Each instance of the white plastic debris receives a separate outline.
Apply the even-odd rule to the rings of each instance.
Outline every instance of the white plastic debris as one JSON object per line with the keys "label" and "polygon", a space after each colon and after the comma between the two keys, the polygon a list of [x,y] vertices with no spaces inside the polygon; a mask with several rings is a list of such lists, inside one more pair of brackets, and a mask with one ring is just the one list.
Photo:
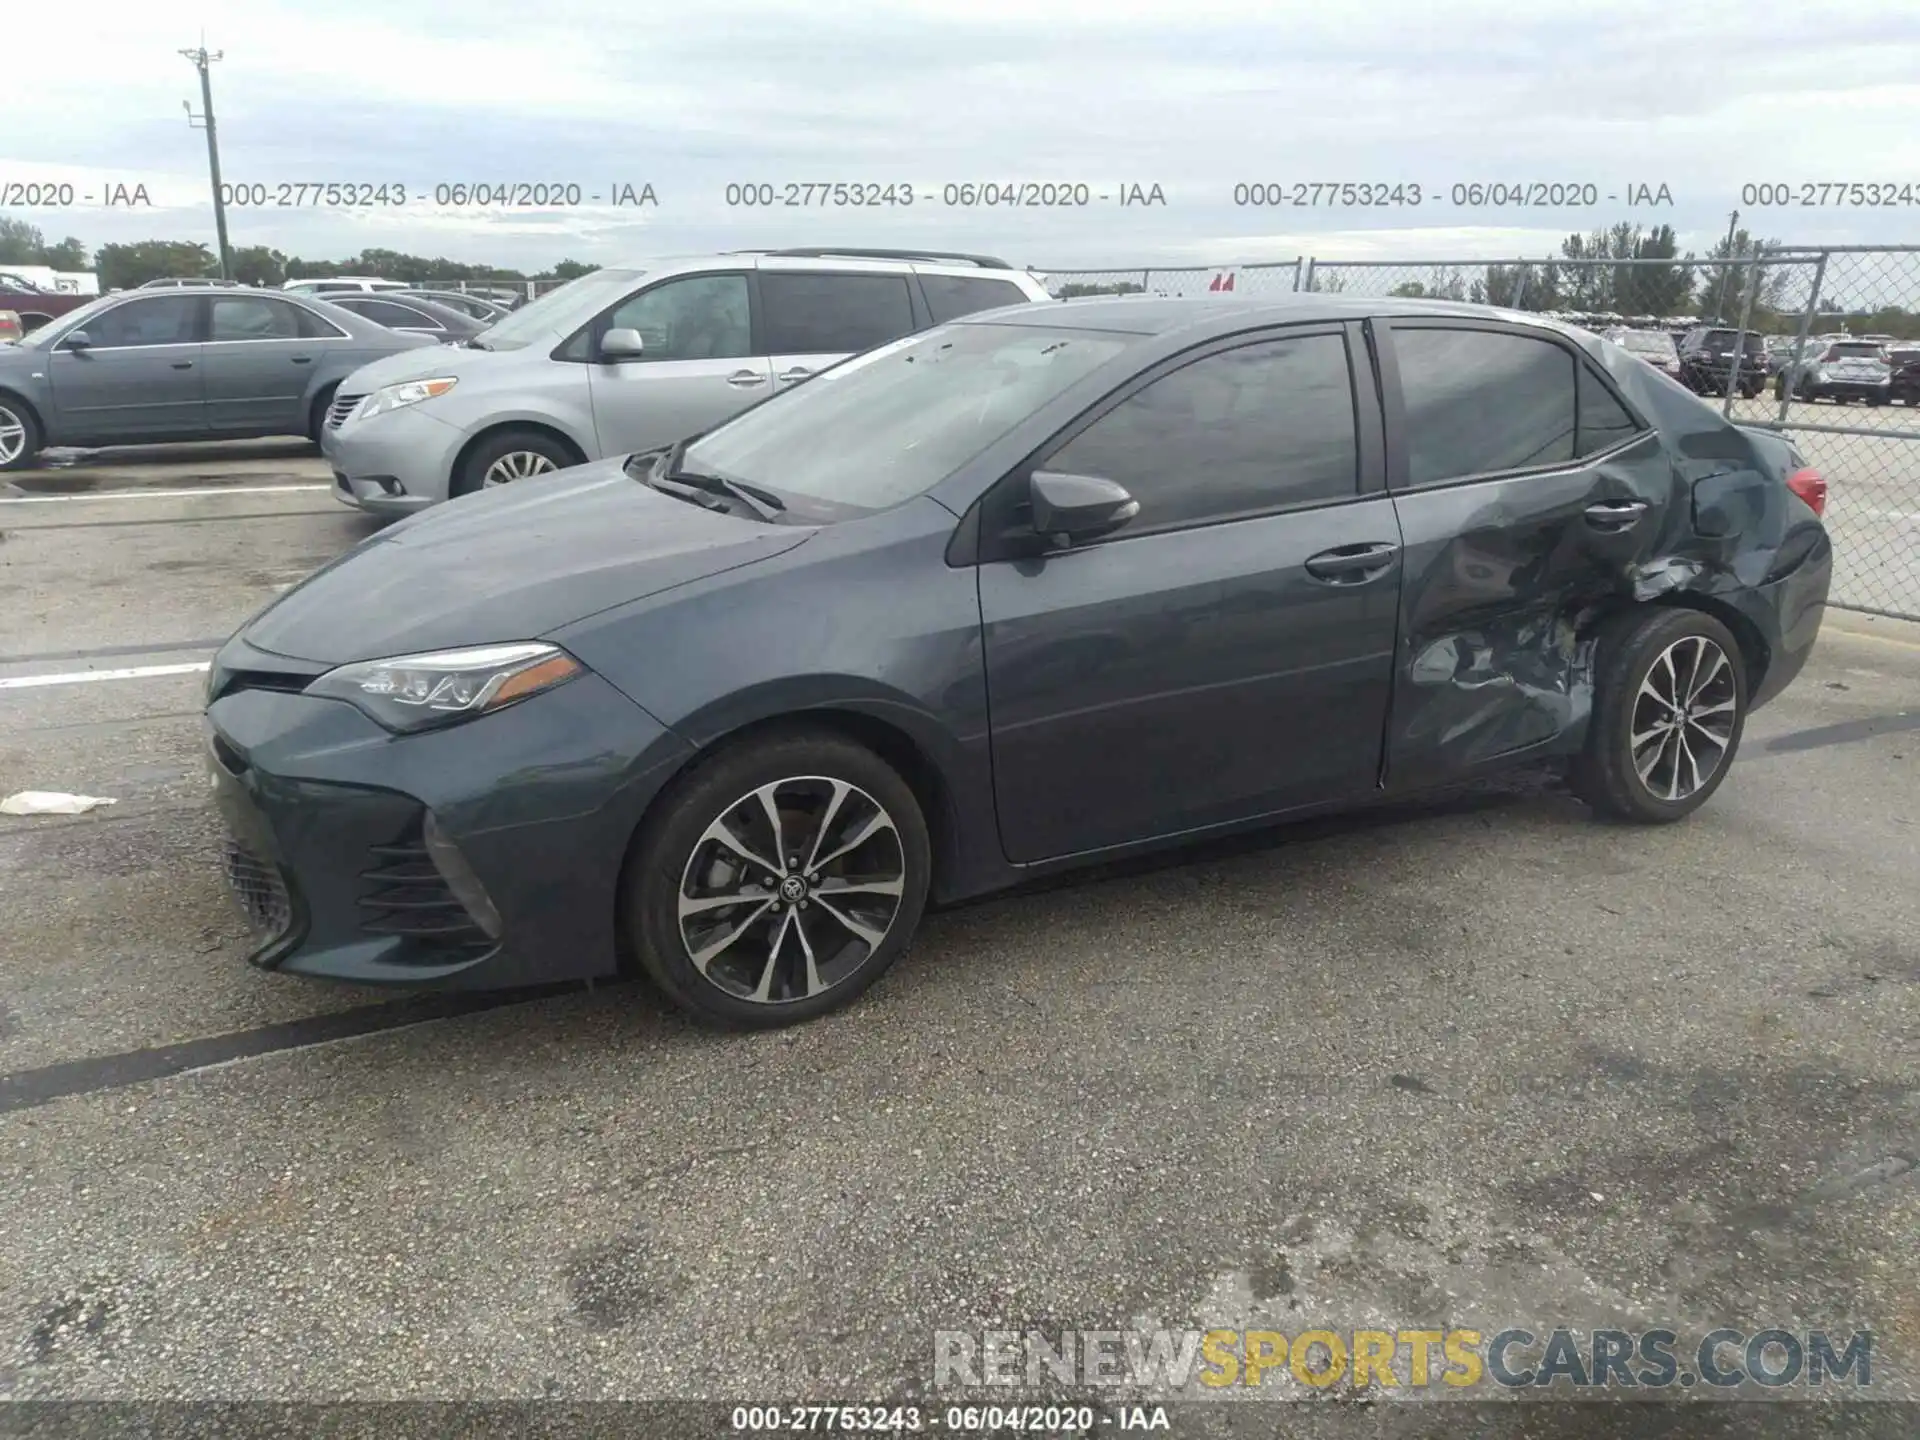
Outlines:
{"label": "white plastic debris", "polygon": [[97,807],[117,803],[114,799],[57,792],[23,791],[9,796],[0,803],[0,813],[12,815],[75,815],[84,813]]}

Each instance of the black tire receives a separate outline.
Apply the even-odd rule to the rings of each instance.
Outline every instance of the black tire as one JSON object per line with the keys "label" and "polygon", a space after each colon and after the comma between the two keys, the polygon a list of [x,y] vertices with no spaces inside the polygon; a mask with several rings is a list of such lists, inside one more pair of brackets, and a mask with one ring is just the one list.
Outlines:
{"label": "black tire", "polygon": [[[642,828],[623,883],[622,928],[642,966],[666,997],[704,1025],[727,1029],[768,1029],[808,1020],[848,1004],[879,978],[909,946],[924,909],[931,873],[931,847],[923,814],[911,789],[894,769],[865,747],[833,733],[799,729],[762,735],[721,750],[677,780]],[[757,797],[763,789],[774,794],[789,848],[828,860],[809,880],[806,854],[772,857],[774,831]],[[776,877],[738,859],[738,850],[708,836],[725,819],[729,834],[763,858],[802,861]],[[848,883],[891,884],[898,870],[899,895],[862,893],[857,901],[820,899]],[[833,849],[861,833],[877,812],[891,822],[841,856]],[[747,895],[737,906],[723,903],[683,918],[682,902]],[[857,935],[842,914],[881,937],[877,946]],[[835,784],[849,787],[837,808],[830,808]],[[696,945],[711,956],[704,969],[693,960]],[[798,947],[786,927],[799,927]]]}
{"label": "black tire", "polygon": [[563,469],[580,463],[580,458],[569,446],[546,432],[524,427],[509,427],[488,435],[467,454],[453,477],[452,494],[458,496],[474,493],[484,488],[486,473],[497,463],[515,454],[540,456],[555,469]]}
{"label": "black tire", "polygon": [[316,445],[320,443],[323,429],[337,389],[337,384],[327,386],[316,396],[309,413],[307,436]]}
{"label": "black tire", "polygon": [[[1713,616],[1681,607],[1647,606],[1613,618],[1598,637],[1595,695],[1585,748],[1569,768],[1572,791],[1603,816],[1644,824],[1671,823],[1695,811],[1714,793],[1734,762],[1744,727],[1748,698],[1745,658],[1730,631]],[[1661,699],[1643,696],[1643,687],[1674,689],[1684,697],[1697,680],[1699,693],[1686,704],[1690,720],[1674,728]],[[1642,764],[1653,756],[1644,778],[1633,744],[1637,725],[1643,742],[1637,753]],[[1715,736],[1729,712],[1732,718],[1713,755]],[[1671,682],[1659,672],[1672,653]],[[1700,777],[1697,766],[1709,758],[1712,770]],[[1673,742],[1672,731],[1677,728],[1685,749]],[[1712,663],[1711,651],[1717,650],[1724,667]],[[1683,754],[1692,760],[1693,772],[1684,769]]]}
{"label": "black tire", "polygon": [[0,449],[7,448],[7,441],[16,425],[20,430],[20,448],[9,457],[0,460],[0,471],[16,471],[31,468],[44,441],[43,433],[34,413],[26,404],[10,395],[0,394]]}

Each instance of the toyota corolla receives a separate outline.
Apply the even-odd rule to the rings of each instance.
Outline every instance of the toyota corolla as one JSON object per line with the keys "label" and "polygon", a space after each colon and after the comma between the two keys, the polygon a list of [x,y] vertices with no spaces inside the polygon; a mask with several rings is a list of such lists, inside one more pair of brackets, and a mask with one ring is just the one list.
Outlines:
{"label": "toyota corolla", "polygon": [[206,708],[211,778],[229,827],[227,874],[259,932],[256,965],[341,980],[483,987],[607,975],[630,962],[700,1020],[739,1027],[790,1023],[847,1003],[907,947],[925,908],[1053,871],[1542,761],[1566,767],[1576,794],[1605,814],[1651,824],[1688,816],[1728,777],[1747,716],[1793,680],[1817,638],[1830,577],[1824,481],[1779,435],[1742,427],[1613,345],[1533,316],[1436,302],[1301,295],[1283,300],[1129,298],[987,312],[870,351],[690,441],[456,501],[376,534],[258,613],[217,655]]}

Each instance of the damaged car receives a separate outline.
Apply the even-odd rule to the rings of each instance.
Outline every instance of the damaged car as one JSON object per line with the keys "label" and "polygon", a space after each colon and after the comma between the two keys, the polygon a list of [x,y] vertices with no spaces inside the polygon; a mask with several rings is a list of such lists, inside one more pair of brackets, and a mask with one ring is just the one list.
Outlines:
{"label": "damaged car", "polygon": [[400,521],[274,600],[221,648],[208,681],[208,766],[229,833],[227,874],[259,936],[253,963],[271,971],[360,982],[494,988],[639,970],[701,1022],[734,1027],[787,1025],[847,1004],[901,956],[927,908],[1073,867],[1540,763],[1566,768],[1574,792],[1600,814],[1653,825],[1689,816],[1728,778],[1748,716],[1794,680],[1816,642],[1831,577],[1823,479],[1778,433],[1743,427],[1617,346],[1544,318],[1437,301],[1304,296],[1107,299],[987,311],[875,348],[688,441],[461,499]]}

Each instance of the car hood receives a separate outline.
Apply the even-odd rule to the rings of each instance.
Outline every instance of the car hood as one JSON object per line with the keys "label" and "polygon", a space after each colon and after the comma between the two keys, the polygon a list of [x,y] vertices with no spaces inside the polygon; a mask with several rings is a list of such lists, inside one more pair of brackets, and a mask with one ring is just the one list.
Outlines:
{"label": "car hood", "polygon": [[371,537],[277,598],[238,632],[246,644],[284,657],[327,665],[444,648],[536,638],[604,609],[779,554],[814,534],[810,527],[766,524],[712,511],[663,494],[626,475],[620,458],[571,469],[552,479],[482,492],[410,517]]}
{"label": "car hood", "polygon": [[393,332],[394,338],[407,341],[406,348],[360,367],[351,378],[351,390],[365,394],[384,386],[417,379],[464,375],[478,368],[496,366],[518,351],[491,352],[441,344],[431,337]]}

